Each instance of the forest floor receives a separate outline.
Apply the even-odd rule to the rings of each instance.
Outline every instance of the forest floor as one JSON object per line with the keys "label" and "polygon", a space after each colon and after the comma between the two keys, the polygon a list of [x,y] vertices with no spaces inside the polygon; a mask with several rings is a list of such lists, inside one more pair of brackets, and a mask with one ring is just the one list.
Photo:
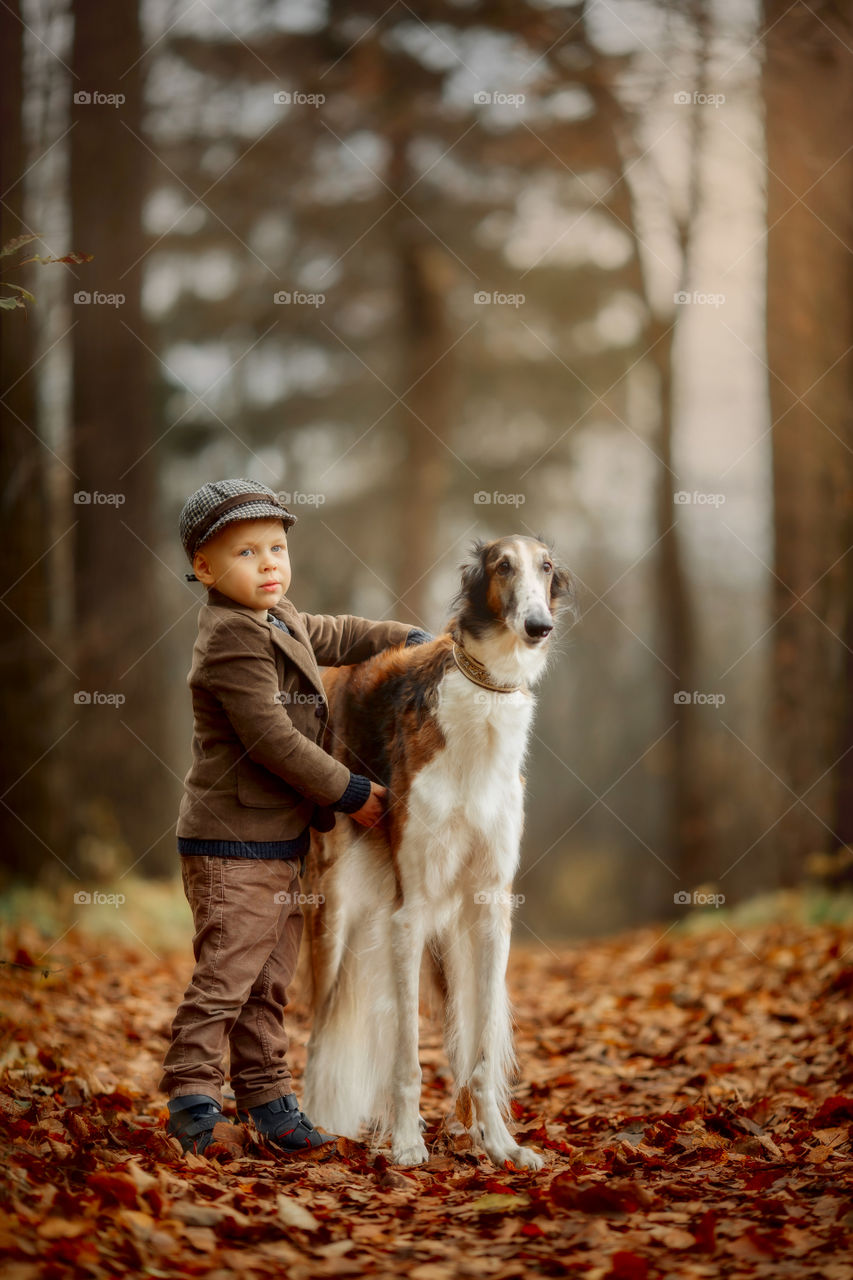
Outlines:
{"label": "forest floor", "polygon": [[[778,921],[686,933],[660,925],[589,943],[514,947],[509,972],[521,1069],[513,1107],[516,1136],[546,1153],[547,1167],[536,1173],[495,1168],[446,1112],[450,1086],[438,1028],[430,1010],[422,1009],[423,1106],[431,1160],[416,1169],[396,1170],[383,1152],[344,1139],[332,1160],[308,1162],[279,1159],[242,1126],[219,1125],[211,1158],[184,1155],[164,1130],[165,1100],[156,1089],[170,1021],[192,967],[188,941],[155,951],[132,932],[100,936],[76,927],[52,943],[33,922],[2,929],[0,1075],[0,1242],[4,1280],[115,1276],[244,1277],[400,1276],[410,1280],[574,1274],[589,1280],[643,1280],[647,1277],[813,1277],[853,1280],[853,1063],[853,925]],[[296,990],[287,1014],[295,1079],[301,1078],[310,1024]]]}

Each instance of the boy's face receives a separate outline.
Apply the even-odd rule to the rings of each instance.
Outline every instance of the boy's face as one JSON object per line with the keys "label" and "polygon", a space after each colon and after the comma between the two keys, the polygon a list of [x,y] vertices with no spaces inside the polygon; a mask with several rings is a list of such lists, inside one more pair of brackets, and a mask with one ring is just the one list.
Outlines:
{"label": "boy's face", "polygon": [[286,592],[291,582],[291,570],[284,529],[281,521],[272,518],[243,520],[230,523],[217,535],[206,542],[193,558],[193,572],[206,587],[214,587],[238,603],[265,614],[266,610],[277,603]]}

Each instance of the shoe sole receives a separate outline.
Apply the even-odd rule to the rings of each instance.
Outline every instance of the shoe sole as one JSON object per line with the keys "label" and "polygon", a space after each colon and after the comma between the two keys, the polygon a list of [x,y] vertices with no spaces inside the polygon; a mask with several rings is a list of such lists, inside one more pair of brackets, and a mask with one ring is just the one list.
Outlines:
{"label": "shoe sole", "polygon": [[337,1138],[323,1143],[317,1146],[300,1149],[290,1149],[282,1146],[270,1138],[264,1137],[264,1142],[275,1154],[279,1158],[307,1162],[322,1162],[338,1154],[338,1145]]}

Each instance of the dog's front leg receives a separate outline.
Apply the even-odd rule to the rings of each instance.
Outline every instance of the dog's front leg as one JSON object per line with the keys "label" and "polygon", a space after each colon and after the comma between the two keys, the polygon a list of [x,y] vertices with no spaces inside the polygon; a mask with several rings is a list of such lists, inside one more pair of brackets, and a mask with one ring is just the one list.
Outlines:
{"label": "dog's front leg", "polygon": [[391,915],[390,923],[397,1015],[395,1060],[393,1066],[393,1104],[392,1161],[401,1165],[416,1165],[429,1160],[428,1152],[421,1134],[419,1110],[422,1078],[419,1056],[419,975],[424,944],[423,911],[414,911],[409,904],[405,903]]}
{"label": "dog's front leg", "polygon": [[520,1146],[511,1135],[501,1114],[499,1102],[508,1092],[507,1078],[513,1059],[511,1016],[505,978],[510,944],[511,914],[506,894],[488,894],[488,901],[476,904],[477,915],[472,931],[474,947],[474,976],[476,984],[475,1044],[479,1047],[469,1085],[476,1112],[477,1131],[487,1153],[499,1168],[508,1158],[516,1167],[537,1170],[543,1166],[545,1160],[537,1151]]}

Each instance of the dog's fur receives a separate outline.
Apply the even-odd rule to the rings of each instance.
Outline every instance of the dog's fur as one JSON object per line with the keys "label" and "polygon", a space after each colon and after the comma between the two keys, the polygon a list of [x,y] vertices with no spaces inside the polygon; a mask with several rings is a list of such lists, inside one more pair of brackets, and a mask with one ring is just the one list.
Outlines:
{"label": "dog's fur", "polygon": [[[391,1135],[393,1162],[412,1166],[428,1159],[419,1116],[421,1076],[418,1054],[419,975],[425,947],[439,969],[445,1004],[445,1044],[456,1085],[452,1105],[466,1089],[458,1111],[498,1167],[508,1158],[518,1167],[540,1168],[543,1156],[516,1143],[506,1126],[515,1058],[505,976],[511,929],[511,888],[518,861],[523,814],[521,767],[534,709],[531,687],[545,670],[554,618],[565,606],[574,611],[573,580],[541,539],[513,536],[474,545],[446,633],[421,646],[391,648],[358,665],[329,669],[324,675],[332,715],[324,747],[353,770],[387,786],[387,812],[379,827],[367,830],[341,814],[329,834],[313,833],[305,880],[307,939],[314,1018],[303,1091],[304,1110],[319,1127],[358,1139],[363,1122],[381,1139]],[[453,635],[487,669],[492,683],[528,686],[516,692],[490,692],[459,671],[453,656]]]}

